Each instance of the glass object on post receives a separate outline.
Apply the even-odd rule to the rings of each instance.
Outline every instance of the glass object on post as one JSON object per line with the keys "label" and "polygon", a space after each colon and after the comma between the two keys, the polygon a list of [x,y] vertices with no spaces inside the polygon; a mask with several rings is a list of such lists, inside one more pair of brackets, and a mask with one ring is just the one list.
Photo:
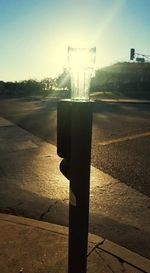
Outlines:
{"label": "glass object on post", "polygon": [[94,67],[96,55],[96,47],[90,48],[80,48],[68,47],[68,57],[69,69],[71,80],[71,99],[74,100],[78,100],[85,101],[89,100],[90,82],[94,71]]}

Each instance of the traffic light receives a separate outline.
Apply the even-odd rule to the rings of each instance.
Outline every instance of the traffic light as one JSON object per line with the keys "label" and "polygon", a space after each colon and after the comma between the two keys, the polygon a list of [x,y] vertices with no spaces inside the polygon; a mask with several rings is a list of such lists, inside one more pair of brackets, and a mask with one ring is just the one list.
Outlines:
{"label": "traffic light", "polygon": [[134,60],[135,54],[135,50],[136,49],[132,48],[130,50],[130,60]]}

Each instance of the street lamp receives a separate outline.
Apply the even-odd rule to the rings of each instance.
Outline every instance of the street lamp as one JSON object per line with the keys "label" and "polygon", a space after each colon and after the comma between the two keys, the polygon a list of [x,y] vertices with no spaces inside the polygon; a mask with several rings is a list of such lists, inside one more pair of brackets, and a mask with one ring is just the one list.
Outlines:
{"label": "street lamp", "polygon": [[91,148],[92,124],[92,109],[93,103],[89,98],[90,82],[94,68],[96,48],[85,49],[68,47],[68,54],[69,70],[71,78],[71,100],[62,100],[58,102],[57,125],[57,152],[59,156],[63,158],[60,167],[63,174],[70,180],[69,213],[69,231],[68,266],[68,273],[86,273],[87,261],[88,231],[89,207],[90,176]]}

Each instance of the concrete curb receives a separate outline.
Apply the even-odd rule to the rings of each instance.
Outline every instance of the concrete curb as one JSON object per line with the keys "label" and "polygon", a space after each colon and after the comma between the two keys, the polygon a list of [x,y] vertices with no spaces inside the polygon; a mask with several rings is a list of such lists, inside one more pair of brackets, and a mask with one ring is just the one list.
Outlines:
{"label": "concrete curb", "polygon": [[100,249],[105,251],[110,254],[111,254],[116,257],[135,267],[136,268],[148,273],[150,272],[150,260],[142,256],[127,249],[112,242],[108,240],[105,240],[103,244],[97,247]]}
{"label": "concrete curb", "polygon": [[[136,99],[111,99],[96,98],[96,95],[92,96],[91,94],[90,99],[91,99],[95,102],[99,102],[114,103],[124,103],[139,104],[150,104],[150,100]],[[58,97],[54,97],[52,98],[46,97],[44,98],[40,98],[39,100],[43,101],[47,101],[52,99],[53,100],[59,101],[60,100],[64,98]]]}
{"label": "concrete curb", "polygon": [[144,99],[128,98],[103,98],[99,96],[101,96],[101,92],[94,92],[92,93],[91,93],[90,97],[94,100],[102,102],[107,102],[122,103],[139,103],[139,104],[141,103],[148,104],[150,103],[150,99]]}
{"label": "concrete curb", "polygon": [[[91,99],[95,102],[99,102],[114,103],[123,103],[140,104],[150,104],[150,100],[138,99],[115,99],[96,98],[96,94],[92,95],[91,94],[90,99]],[[66,99],[62,97],[37,97],[32,96],[30,97],[15,98],[11,98],[13,100],[38,100],[44,102],[51,100],[55,101],[56,102],[62,99]],[[10,98],[6,98],[9,99],[10,99]]]}
{"label": "concrete curb", "polygon": [[96,102],[100,102],[113,103],[122,103],[137,104],[150,104],[150,100],[132,100],[118,99],[94,99],[94,98],[92,99]]}
{"label": "concrete curb", "polygon": [[[121,260],[122,260],[128,264],[134,266],[136,269],[141,270],[146,273],[150,273],[150,260],[135,253],[127,249],[101,237],[96,235],[92,234],[89,233],[89,243],[94,244],[94,248],[96,248],[105,252]],[[68,236],[68,228],[63,226],[58,225],[45,222],[41,222],[36,220],[31,219],[18,216],[14,216],[0,213],[0,221],[12,222],[13,223],[20,225],[24,225],[33,227],[33,228],[45,230],[50,232],[64,236]]]}

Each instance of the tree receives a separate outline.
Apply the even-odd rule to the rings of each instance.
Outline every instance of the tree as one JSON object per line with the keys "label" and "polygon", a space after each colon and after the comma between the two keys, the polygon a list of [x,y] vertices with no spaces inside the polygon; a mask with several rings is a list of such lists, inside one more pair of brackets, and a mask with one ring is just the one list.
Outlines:
{"label": "tree", "polygon": [[57,86],[59,88],[68,88],[70,91],[71,87],[71,83],[70,76],[68,71],[69,70],[65,68],[62,73],[58,76],[56,80]]}
{"label": "tree", "polygon": [[47,77],[48,78],[44,78],[41,82],[42,90],[53,90],[54,87],[56,87],[56,79],[55,78]]}

